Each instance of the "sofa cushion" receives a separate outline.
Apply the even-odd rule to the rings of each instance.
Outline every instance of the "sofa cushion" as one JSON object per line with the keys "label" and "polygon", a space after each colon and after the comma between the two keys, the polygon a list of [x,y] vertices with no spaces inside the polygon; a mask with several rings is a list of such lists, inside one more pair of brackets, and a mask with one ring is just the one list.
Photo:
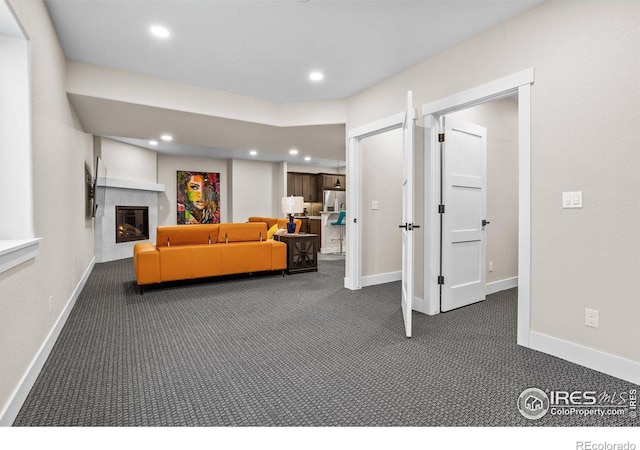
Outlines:
{"label": "sofa cushion", "polygon": [[253,216],[248,218],[248,222],[250,223],[257,222],[262,222],[266,223],[267,227],[267,228],[271,228],[272,226],[276,224],[276,218],[269,217]]}
{"label": "sofa cushion", "polygon": [[161,281],[169,281],[187,279],[193,278],[192,265],[192,246],[182,245],[183,246],[161,247],[159,248],[160,260],[160,265]]}
{"label": "sofa cushion", "polygon": [[192,273],[194,278],[209,277],[219,275],[221,272],[220,249],[222,245],[217,243],[213,245],[195,245],[191,247],[192,263]]}
{"label": "sofa cushion", "polygon": [[210,239],[212,245],[218,241],[218,236],[219,224],[196,224],[194,225],[164,226],[157,227],[156,247],[167,247],[170,241],[170,246],[208,244]]}
{"label": "sofa cushion", "polygon": [[267,228],[265,222],[255,222],[253,223],[229,223],[220,225],[218,235],[218,242],[221,243],[229,242],[230,243],[235,242],[258,241],[267,239]]}
{"label": "sofa cushion", "polygon": [[272,250],[274,241],[266,241],[260,242],[231,242],[228,244],[218,244],[220,251],[220,262],[221,260],[220,272],[222,275],[242,273],[258,272],[272,270]]}

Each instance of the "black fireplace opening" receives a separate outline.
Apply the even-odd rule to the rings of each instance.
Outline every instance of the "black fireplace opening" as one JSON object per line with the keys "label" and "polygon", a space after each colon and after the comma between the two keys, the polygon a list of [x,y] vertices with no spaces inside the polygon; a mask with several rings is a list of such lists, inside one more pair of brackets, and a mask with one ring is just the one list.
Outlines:
{"label": "black fireplace opening", "polygon": [[126,242],[149,239],[148,207],[140,206],[116,206],[116,243]]}

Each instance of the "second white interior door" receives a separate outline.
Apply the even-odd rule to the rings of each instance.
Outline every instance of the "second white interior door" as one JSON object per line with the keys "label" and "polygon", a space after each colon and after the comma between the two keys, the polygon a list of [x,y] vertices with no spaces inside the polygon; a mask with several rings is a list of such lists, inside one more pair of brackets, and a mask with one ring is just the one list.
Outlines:
{"label": "second white interior door", "polygon": [[441,251],[442,255],[441,273],[443,277],[441,292],[441,311],[444,312],[484,300],[486,296],[485,279],[485,235],[483,223],[486,217],[487,128],[443,116],[444,141],[441,145],[442,177],[442,187],[444,211],[442,225]]}

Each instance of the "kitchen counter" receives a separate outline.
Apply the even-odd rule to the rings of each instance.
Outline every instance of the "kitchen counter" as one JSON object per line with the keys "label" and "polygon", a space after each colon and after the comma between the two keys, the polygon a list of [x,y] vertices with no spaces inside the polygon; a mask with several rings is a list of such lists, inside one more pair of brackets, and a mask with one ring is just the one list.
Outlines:
{"label": "kitchen counter", "polygon": [[[338,253],[340,249],[339,239],[341,226],[335,225],[331,225],[331,222],[336,221],[340,211],[331,211],[327,212],[321,211],[321,242],[320,253],[326,254],[327,253]],[[346,229],[344,232],[343,251],[346,249]]]}

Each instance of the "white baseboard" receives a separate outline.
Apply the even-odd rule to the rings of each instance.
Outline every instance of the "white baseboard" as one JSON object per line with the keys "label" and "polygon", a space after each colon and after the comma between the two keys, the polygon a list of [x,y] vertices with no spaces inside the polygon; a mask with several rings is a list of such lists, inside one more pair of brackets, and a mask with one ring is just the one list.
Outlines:
{"label": "white baseboard", "polygon": [[43,367],[56,341],[92,270],[95,264],[95,258],[93,258],[51,331],[41,346],[39,350],[18,386],[14,391],[5,409],[0,415],[0,426],[10,426],[12,425]]}
{"label": "white baseboard", "polygon": [[634,361],[587,347],[574,343],[531,331],[530,334],[530,348],[536,350],[549,354],[574,363],[621,379],[635,384],[640,385],[640,362]]}
{"label": "white baseboard", "polygon": [[400,281],[402,278],[402,271],[395,271],[397,272],[392,272],[374,275],[366,276],[362,276],[362,287],[364,287],[381,284],[397,281]]}
{"label": "white baseboard", "polygon": [[436,315],[440,313],[438,305],[435,305],[430,308],[431,304],[424,299],[413,296],[413,305],[412,310],[428,315]]}
{"label": "white baseboard", "polygon": [[422,313],[426,314],[426,311],[425,302],[423,298],[419,298],[414,296],[412,300],[412,310]]}
{"label": "white baseboard", "polygon": [[487,295],[517,287],[518,285],[518,277],[509,278],[488,283],[486,283],[486,295]]}
{"label": "white baseboard", "polygon": [[[323,254],[332,254],[339,253],[340,251],[340,247],[338,246],[334,246],[336,247],[323,247],[320,249],[320,253]],[[343,246],[343,252],[346,252],[346,246]]]}

